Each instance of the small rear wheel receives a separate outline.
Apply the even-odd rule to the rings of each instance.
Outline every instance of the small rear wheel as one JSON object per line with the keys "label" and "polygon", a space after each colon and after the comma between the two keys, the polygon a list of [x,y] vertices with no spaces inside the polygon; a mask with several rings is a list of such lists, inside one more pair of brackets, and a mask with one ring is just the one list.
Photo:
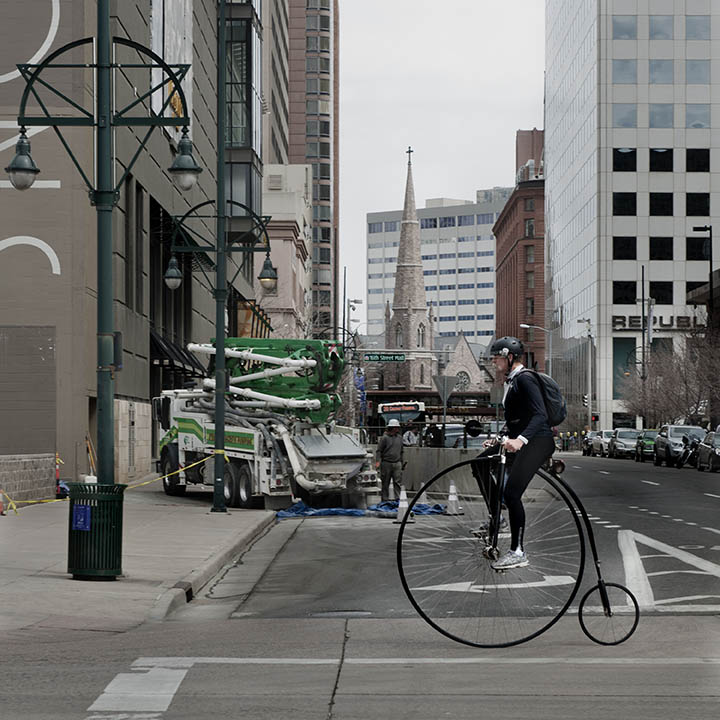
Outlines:
{"label": "small rear wheel", "polygon": [[629,589],[619,584],[613,583],[604,583],[604,587],[607,594],[607,609],[603,604],[600,584],[594,586],[588,590],[581,600],[579,607],[579,622],[584,633],[593,641],[602,645],[617,645],[625,641],[634,633],[639,621],[639,606],[635,597]]}

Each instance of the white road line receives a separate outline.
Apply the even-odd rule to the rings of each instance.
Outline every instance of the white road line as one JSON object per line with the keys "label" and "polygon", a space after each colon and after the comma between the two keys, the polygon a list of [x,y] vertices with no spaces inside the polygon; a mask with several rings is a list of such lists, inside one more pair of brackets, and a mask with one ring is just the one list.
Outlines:
{"label": "white road line", "polygon": [[[720,665],[720,657],[560,657],[556,658],[544,657],[499,657],[495,655],[486,656],[444,658],[434,657],[346,657],[342,662],[349,665],[513,665],[553,665],[624,665],[639,664],[653,666],[691,665]],[[189,668],[195,665],[212,664],[245,665],[340,665],[340,658],[274,658],[258,657],[244,658],[222,657],[156,657],[152,658],[141,658],[133,663],[133,667],[174,668],[178,667]]]}
{"label": "white road line", "polygon": [[596,520],[595,523],[601,525],[609,523],[611,521],[605,520]]}
{"label": "white road line", "polygon": [[187,669],[172,669],[156,665],[145,672],[123,673],[118,674],[108,685],[104,691],[88,709],[88,711],[148,711],[161,712],[167,710],[182,681],[187,673]]}
{"label": "white road line", "polygon": [[603,474],[607,475],[611,474],[610,472],[601,470],[598,472],[601,474]]}
{"label": "white road line", "polygon": [[714,528],[706,527],[702,527],[701,529],[717,534],[720,534],[720,530]]}
{"label": "white road line", "polygon": [[720,495],[716,495],[711,493],[704,493],[706,496],[720,499]]}
{"label": "white road line", "polygon": [[648,484],[655,486],[659,486],[661,484],[659,483],[647,480],[642,480],[643,483]]}
{"label": "white road line", "polygon": [[617,529],[622,527],[619,525],[606,525],[605,527],[608,529]]}
{"label": "white road line", "polygon": [[622,557],[625,573],[625,585],[631,588],[637,599],[640,607],[652,607],[654,603],[654,595],[634,539],[635,533],[629,530],[619,530],[618,535],[618,544]]}

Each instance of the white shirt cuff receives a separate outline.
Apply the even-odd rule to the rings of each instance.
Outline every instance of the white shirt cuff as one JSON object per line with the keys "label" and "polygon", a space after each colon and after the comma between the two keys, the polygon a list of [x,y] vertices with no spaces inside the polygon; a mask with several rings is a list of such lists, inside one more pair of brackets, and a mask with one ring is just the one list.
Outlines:
{"label": "white shirt cuff", "polygon": [[524,436],[520,435],[519,434],[518,439],[522,441],[523,445],[527,445],[528,444],[528,440]]}

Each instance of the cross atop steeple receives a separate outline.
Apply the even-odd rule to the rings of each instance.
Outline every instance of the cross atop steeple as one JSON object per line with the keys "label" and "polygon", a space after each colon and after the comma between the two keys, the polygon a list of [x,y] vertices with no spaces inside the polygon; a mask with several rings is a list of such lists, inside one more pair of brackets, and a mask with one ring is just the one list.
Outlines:
{"label": "cross atop steeple", "polygon": [[414,151],[411,146],[409,146],[407,151],[406,152],[408,155],[408,164],[411,164],[411,155]]}

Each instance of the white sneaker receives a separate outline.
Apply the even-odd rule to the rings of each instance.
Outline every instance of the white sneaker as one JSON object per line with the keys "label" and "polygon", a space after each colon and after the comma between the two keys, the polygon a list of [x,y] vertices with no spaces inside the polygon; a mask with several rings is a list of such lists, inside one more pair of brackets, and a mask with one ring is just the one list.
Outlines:
{"label": "white sneaker", "polygon": [[504,556],[491,564],[491,567],[495,570],[504,570],[518,568],[527,566],[529,563],[526,553],[523,551],[518,551],[508,550]]}

